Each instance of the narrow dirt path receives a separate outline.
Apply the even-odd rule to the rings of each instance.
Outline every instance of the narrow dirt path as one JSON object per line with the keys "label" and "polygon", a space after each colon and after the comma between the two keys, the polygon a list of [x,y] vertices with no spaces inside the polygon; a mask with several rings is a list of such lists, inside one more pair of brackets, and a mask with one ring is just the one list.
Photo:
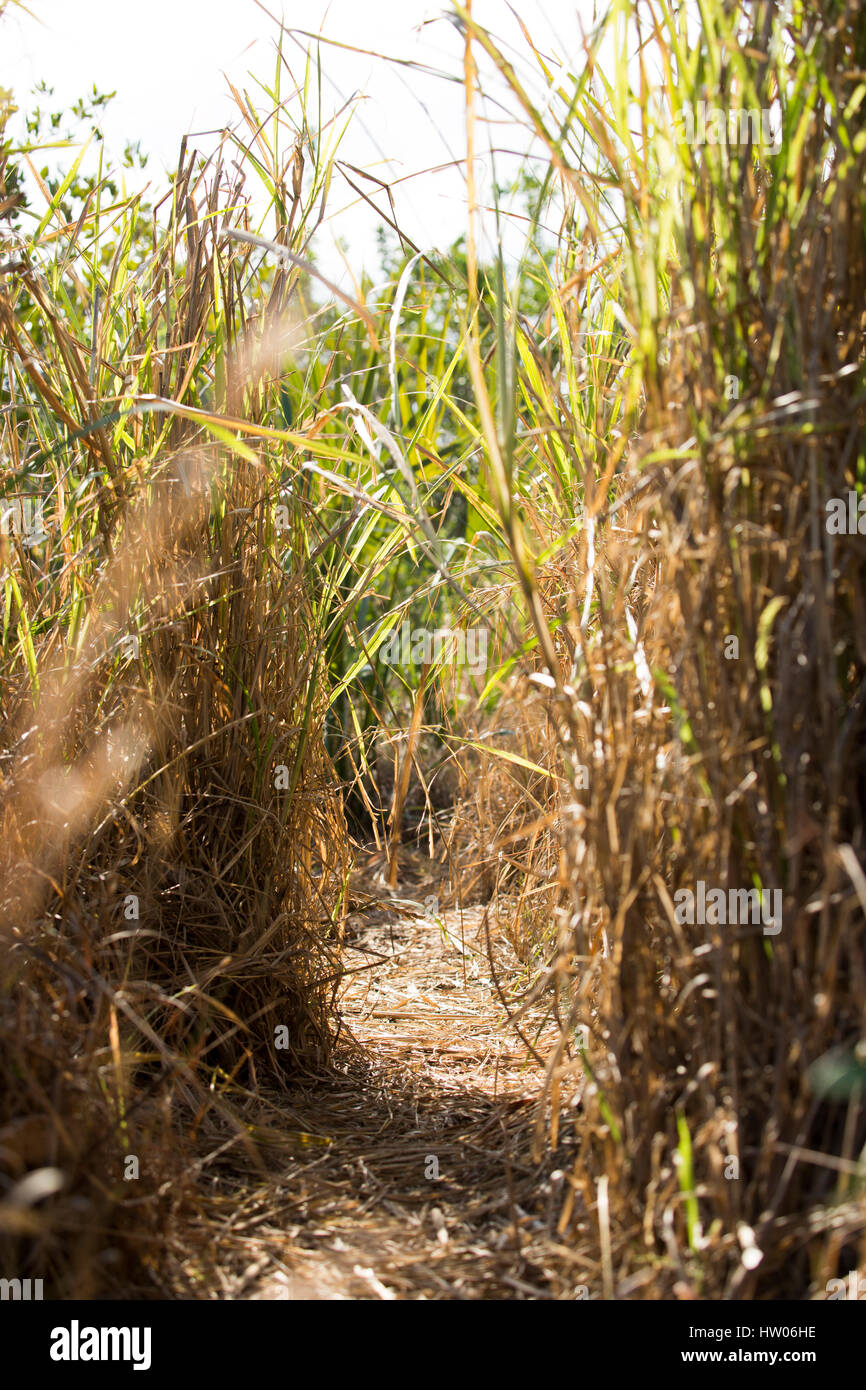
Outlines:
{"label": "narrow dirt path", "polygon": [[[568,1112],[558,1152],[537,1164],[530,1153],[543,1071],[508,1026],[487,957],[481,911],[447,914],[444,933],[434,921],[378,912],[356,929],[347,951],[342,1013],[349,1033],[329,1077],[297,1085],[268,1122],[293,1148],[267,1180],[233,1193],[226,1225],[221,1298],[405,1299],[575,1298],[575,1285],[595,1283],[596,1273],[556,1232],[573,1158],[573,1108]],[[506,941],[492,945],[497,979],[510,984],[518,966]],[[524,1023],[542,1058],[552,1047],[556,1027],[528,1018]],[[571,1203],[571,1219],[579,1228],[583,1215],[579,1198]]]}

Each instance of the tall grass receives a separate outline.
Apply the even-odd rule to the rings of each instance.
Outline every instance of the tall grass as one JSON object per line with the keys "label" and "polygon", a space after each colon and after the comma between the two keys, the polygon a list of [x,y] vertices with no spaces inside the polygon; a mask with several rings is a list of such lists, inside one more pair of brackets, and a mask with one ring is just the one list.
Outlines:
{"label": "tall grass", "polygon": [[[226,235],[250,227],[241,178],[221,157],[209,162],[184,152],[167,201],[147,226],[137,200],[105,209],[97,183],[73,225],[65,220],[59,191],[32,232],[9,236],[7,251],[18,263],[0,302],[0,372],[4,385],[3,448],[7,504],[2,609],[3,781],[0,917],[3,933],[4,1084],[0,1133],[11,1180],[1,1218],[4,1264],[46,1278],[55,1294],[91,1294],[125,1273],[82,1257],[99,1230],[129,1245],[131,1288],[157,1272],[157,1211],[181,1199],[200,1133],[251,1143],[235,1105],[249,1087],[273,1086],[299,1066],[322,1065],[331,1048],[348,859],[342,803],[322,737],[328,702],[323,631],[340,620],[339,562],[315,524],[315,488],[297,484],[302,436],[286,430],[256,449],[260,419],[293,412],[280,383],[288,355],[300,354],[309,311],[297,268],[262,271],[249,244]],[[301,249],[322,196],[323,167],[302,185],[300,141],[286,170],[277,127],[268,145],[254,112],[244,111],[284,244]],[[35,1164],[59,1190],[49,1213],[31,1211],[19,1178]],[[15,1249],[23,1234],[38,1237],[26,1257]]]}
{"label": "tall grass", "polygon": [[[560,246],[543,341],[512,312],[519,367],[511,435],[484,410],[491,470],[517,575],[532,573],[525,535],[543,536],[526,602],[551,688],[546,703],[560,749],[561,911],[550,964],[565,1016],[562,1055],[550,1062],[551,1099],[568,1072],[585,1072],[581,1147],[562,1229],[592,1211],[609,1296],[630,1283],[656,1295],[801,1296],[858,1263],[862,1249],[863,1092],[853,1046],[863,1034],[863,787],[858,752],[863,722],[859,538],[828,535],[826,500],[860,490],[863,412],[862,15],[840,4],[832,22],[798,5],[787,21],[774,6],[701,5],[692,23],[668,6],[617,4],[587,47],[583,76],[550,89],[544,118],[493,40],[463,12],[468,46],[486,51],[551,155],[576,225]],[[674,904],[701,880],[712,887],[782,890],[781,934],[747,924],[685,925]],[[750,133],[744,143],[690,143],[683,112],[703,102],[724,111],[762,108],[777,123],[778,142]],[[849,1080],[829,1094],[821,1078],[832,1058]],[[587,1052],[573,1046],[578,1024],[591,1029]],[[575,494],[581,523],[578,537],[568,524]],[[575,748],[589,774],[574,777]],[[488,386],[475,368],[482,408]]]}
{"label": "tall grass", "polygon": [[[108,207],[98,180],[71,219],[62,182],[41,212],[3,236],[0,312],[3,483],[7,497],[42,495],[53,523],[43,537],[2,540],[2,870],[4,1095],[0,1141],[11,1174],[0,1218],[4,1260],[67,1294],[166,1286],[170,1204],[194,1203],[201,1144],[254,1143],[244,1106],[292,1070],[326,1063],[340,1021],[333,1010],[352,849],[347,826],[389,845],[391,888],[399,882],[399,840],[413,829],[452,866],[455,899],[493,900],[527,966],[527,998],[547,998],[562,1027],[539,1104],[539,1147],[572,1126],[577,1144],[559,1235],[589,1246],[603,1296],[805,1296],[861,1258],[862,1212],[863,851],[863,655],[859,537],[830,534],[824,503],[862,489],[863,18],[842,2],[827,19],[802,7],[617,3],[587,39],[579,70],[553,69],[528,35],[521,65],[461,5],[470,232],[447,256],[395,251],[384,284],[339,292],[315,271],[312,241],[335,179],[346,112],[324,113],[312,57],[295,82],[281,51],[261,109],[239,91],[240,127],[210,160],[184,150],[167,198],[153,209],[132,198]],[[478,252],[475,180],[485,92],[504,88],[532,143],[526,246],[516,275]],[[681,921],[679,895],[698,886],[782,891],[782,928]],[[484,631],[489,658],[481,674],[381,645],[401,625]],[[747,122],[734,141],[689,142],[698,105],[769,112],[781,139]],[[123,1187],[123,1163],[139,1155],[146,1186]],[[16,151],[7,147],[0,188],[16,188]],[[41,1205],[15,1183],[41,1168]],[[382,748],[394,766],[393,797],[381,774]],[[560,1097],[577,1085],[581,1108],[561,1110]]]}

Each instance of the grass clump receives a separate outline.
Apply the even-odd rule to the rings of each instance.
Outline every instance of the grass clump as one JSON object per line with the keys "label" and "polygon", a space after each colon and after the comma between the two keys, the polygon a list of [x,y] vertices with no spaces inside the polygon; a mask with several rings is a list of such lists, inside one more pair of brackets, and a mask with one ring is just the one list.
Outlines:
{"label": "grass clump", "polygon": [[[92,1296],[111,1286],[153,1293],[165,1271],[165,1223],[193,1186],[202,1142],[250,1143],[241,1110],[246,1092],[326,1062],[335,1036],[340,926],[348,867],[345,819],[323,737],[328,700],[321,622],[327,568],[314,555],[311,488],[295,485],[304,437],[284,430],[264,448],[257,422],[282,409],[279,377],[306,321],[298,270],[255,268],[250,243],[226,235],[250,226],[238,173],[184,151],[166,204],[149,219],[136,198],[105,209],[99,180],[85,191],[75,221],[68,220],[59,188],[35,232],[10,226],[4,253],[16,263],[0,296],[4,482],[0,912],[2,932],[4,1079],[0,1136],[8,1182],[0,1223],[5,1265],[45,1279],[54,1296]],[[320,201],[318,181],[286,189],[274,173],[271,195],[282,211],[285,245],[302,245],[308,198]],[[42,1172],[45,1201],[28,1198],[27,1171]]]}

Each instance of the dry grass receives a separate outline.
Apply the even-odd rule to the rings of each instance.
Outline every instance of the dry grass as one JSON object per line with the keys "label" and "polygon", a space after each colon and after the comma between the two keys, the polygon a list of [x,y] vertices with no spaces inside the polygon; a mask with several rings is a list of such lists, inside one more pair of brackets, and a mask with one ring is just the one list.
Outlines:
{"label": "dry grass", "polygon": [[[580,534],[573,540],[539,490],[513,483],[501,508],[518,572],[528,573],[525,536],[559,534],[556,563],[537,567],[528,606],[550,690],[542,702],[559,751],[561,888],[569,893],[546,974],[564,1015],[561,1075],[580,1057],[596,1084],[587,1097],[583,1146],[572,1177],[609,1222],[612,1266],[620,1280],[649,1269],[657,1296],[820,1296],[828,1279],[862,1263],[864,1114],[854,1046],[864,1033],[864,799],[859,753],[864,708],[860,538],[829,535],[825,500],[861,490],[863,241],[859,234],[862,139],[852,154],[841,99],[862,49],[862,24],[827,29],[816,15],[788,25],[789,56],[769,62],[771,6],[757,13],[749,35],[736,37],[730,10],[719,5],[712,17],[729,55],[719,72],[708,27],[694,53],[667,20],[656,35],[669,61],[661,99],[672,108],[710,96],[725,110],[784,97],[785,137],[775,155],[762,148],[668,146],[668,166],[641,87],[642,125],[627,156],[622,146],[630,76],[618,70],[606,105],[578,110],[597,143],[586,156],[554,129],[545,136],[562,157],[567,187],[616,188],[622,196],[624,246],[584,271],[564,251],[553,293],[560,351],[527,375],[514,438],[546,422],[552,473],[563,436],[587,459]],[[783,931],[771,937],[754,925],[685,925],[675,916],[676,893],[701,881],[715,887],[781,891]],[[587,341],[610,294],[619,299],[625,356],[601,355],[598,381],[584,364],[585,392],[566,401],[552,385],[567,351],[564,328]],[[818,1077],[823,1058],[837,1046],[849,1079],[830,1096]],[[810,107],[804,93],[819,66],[833,92]],[[494,474],[507,441],[488,432]],[[609,452],[592,468],[592,441],[604,435]],[[591,1031],[585,1056],[572,1035],[581,1023]],[[488,37],[475,34],[505,75],[505,64]],[[555,1101],[560,1061],[552,1056],[549,1085]],[[795,127],[804,143],[795,159],[790,152]],[[653,46],[641,56],[647,84]]]}
{"label": "dry grass", "polygon": [[[359,913],[346,954],[342,1007],[346,1030],[330,1076],[296,1084],[285,1097],[259,1091],[260,1123],[272,1130],[268,1180],[246,1173],[229,1154],[218,1163],[219,1182],[202,1215],[199,1236],[212,1242],[221,1285],[211,1284],[211,1297],[241,1298],[394,1299],[574,1298],[576,1281],[587,1290],[594,1277],[591,1265],[573,1254],[558,1226],[564,1177],[529,1152],[536,1127],[539,1071],[507,1027],[485,949],[482,911],[444,914],[445,936],[431,919],[404,916],[399,910]],[[492,959],[501,987],[517,979],[515,957],[503,940],[495,939]],[[574,1134],[570,1126],[555,1158],[561,1163],[574,1149]],[[578,1235],[588,1219],[579,1203],[567,1231]],[[555,1029],[535,1040],[544,1048]]]}
{"label": "dry grass", "polygon": [[[327,702],[315,675],[321,658],[312,579],[297,506],[289,530],[274,528],[278,475],[247,447],[215,442],[189,389],[207,383],[215,338],[226,345],[216,364],[229,414],[234,404],[253,422],[263,372],[274,369],[274,331],[286,323],[287,284],[271,283],[250,361],[248,312],[240,288],[249,257],[220,241],[220,222],[240,191],[190,158],[178,171],[169,226],[142,267],[112,266],[114,328],[124,312],[131,331],[122,343],[103,344],[104,370],[146,402],[138,412],[93,419],[94,359],[50,295],[52,269],[29,262],[0,301],[0,348],[20,384],[19,423],[4,434],[12,468],[33,470],[20,448],[40,441],[54,474],[53,503],[63,522],[37,550],[13,532],[5,538],[2,850],[0,854],[4,1054],[0,1147],[8,1180],[0,1217],[3,1266],[45,1279],[54,1296],[93,1297],[109,1288],[151,1295],[163,1287],[167,1227],[194,1192],[201,1136],[223,1142],[227,1128],[256,1151],[233,1102],[234,1088],[326,1062],[335,1030],[340,906],[348,872],[346,826],[321,732]],[[61,454],[41,432],[46,408],[74,443]],[[84,257],[80,228],[65,253]]]}
{"label": "dry grass", "polygon": [[[60,1295],[278,1296],[278,1286],[317,1296],[535,1297],[815,1297],[863,1259],[864,834],[862,536],[829,533],[825,502],[863,491],[863,16],[843,2],[835,19],[761,5],[748,17],[715,0],[691,34],[682,9],[619,3],[588,42],[579,74],[557,78],[529,38],[521,73],[460,6],[473,220],[472,155],[482,137],[481,95],[496,79],[537,143],[521,282],[507,286],[504,263],[480,266],[474,235],[448,258],[396,262],[388,287],[315,305],[308,247],[336,173],[335,121],[313,122],[310,67],[284,108],[279,74],[262,113],[242,98],[244,163],[183,155],[168,198],[152,218],[134,199],[110,218],[95,196],[73,224],[53,198],[38,237],[4,232],[0,309],[3,486],[48,492],[62,525],[39,547],[3,538],[0,918],[3,934],[0,1257]],[[492,654],[480,678],[423,659],[382,659],[382,640],[407,620],[485,628]],[[771,107],[785,124],[781,143],[695,145],[670,133],[678,112],[707,98],[724,108]],[[782,928],[679,921],[676,895],[702,881],[715,888],[782,892]],[[343,798],[378,846],[354,874]],[[253,223],[242,180],[255,167],[277,230]],[[9,151],[0,170],[0,218],[14,183]],[[435,1200],[422,1161],[432,1153],[444,1170]],[[377,749],[394,769],[377,783]]]}

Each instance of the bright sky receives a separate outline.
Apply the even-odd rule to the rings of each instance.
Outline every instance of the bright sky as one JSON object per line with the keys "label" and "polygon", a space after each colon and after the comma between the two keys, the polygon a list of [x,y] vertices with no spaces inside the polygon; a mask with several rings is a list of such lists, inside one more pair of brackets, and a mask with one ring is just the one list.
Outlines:
{"label": "bright sky", "polygon": [[[30,90],[40,78],[55,88],[55,106],[70,104],[93,88],[118,92],[103,121],[108,148],[119,153],[128,139],[137,140],[154,158],[146,176],[161,185],[161,168],[174,168],[182,134],[215,131],[236,119],[227,78],[267,108],[253,77],[273,83],[278,25],[252,0],[28,0],[35,19],[10,9],[4,18],[0,51],[0,86],[13,88],[19,106],[27,105]],[[466,227],[463,167],[416,179],[410,175],[461,157],[466,149],[461,86],[331,44],[322,44],[322,65],[330,111],[359,91],[364,97],[341,147],[341,158],[393,182],[399,219],[408,235],[426,249],[445,246]],[[295,78],[303,77],[304,49],[312,42],[300,30],[460,75],[463,40],[448,18],[449,0],[324,0],[263,0],[268,9],[294,33],[285,44]],[[544,55],[579,64],[581,24],[588,30],[593,22],[593,0],[519,0],[520,16]],[[355,269],[373,263],[375,217],[343,182],[336,182],[329,204],[334,214],[316,243],[322,265],[340,266],[333,239],[341,236]],[[475,0],[472,13],[504,42],[528,51],[508,0]],[[508,125],[502,112],[494,137],[504,147],[524,151],[529,137]],[[209,150],[218,138],[214,133],[197,135],[198,148]],[[509,170],[505,156],[498,177]]]}

